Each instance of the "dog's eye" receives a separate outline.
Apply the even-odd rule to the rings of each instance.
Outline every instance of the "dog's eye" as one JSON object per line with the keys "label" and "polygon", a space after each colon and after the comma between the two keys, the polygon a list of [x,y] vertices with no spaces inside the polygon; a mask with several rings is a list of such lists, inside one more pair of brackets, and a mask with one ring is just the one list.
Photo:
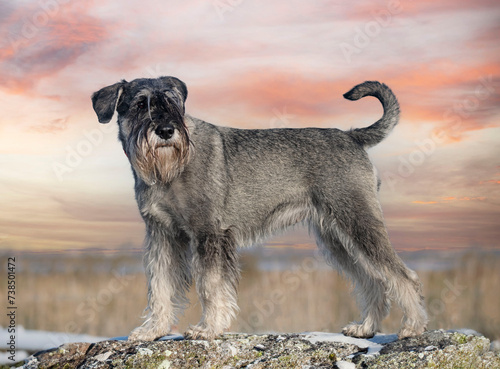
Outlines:
{"label": "dog's eye", "polygon": [[146,102],[143,101],[139,101],[137,105],[140,110],[141,108],[141,110],[146,108]]}

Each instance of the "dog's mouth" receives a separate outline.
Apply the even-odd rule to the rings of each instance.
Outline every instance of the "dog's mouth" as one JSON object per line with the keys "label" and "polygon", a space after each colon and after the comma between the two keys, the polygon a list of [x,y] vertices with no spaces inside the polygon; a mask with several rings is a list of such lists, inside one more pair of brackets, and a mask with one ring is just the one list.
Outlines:
{"label": "dog's mouth", "polygon": [[166,143],[157,144],[155,147],[155,149],[167,148],[175,146],[173,142],[169,143],[171,142],[164,142]]}

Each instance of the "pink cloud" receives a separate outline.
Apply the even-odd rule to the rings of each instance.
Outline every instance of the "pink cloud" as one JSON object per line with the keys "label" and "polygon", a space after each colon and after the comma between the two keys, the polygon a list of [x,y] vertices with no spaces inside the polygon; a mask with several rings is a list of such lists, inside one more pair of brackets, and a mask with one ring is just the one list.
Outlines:
{"label": "pink cloud", "polygon": [[271,117],[275,114],[288,114],[308,120],[310,125],[312,120],[323,119],[330,119],[344,109],[348,110],[348,103],[343,106],[334,103],[341,99],[342,94],[352,87],[352,82],[346,83],[342,89],[342,82],[337,80],[311,77],[289,71],[269,68],[252,70],[233,75],[216,84],[212,83],[190,87],[190,98],[198,109],[210,109],[216,106],[227,106],[229,110],[234,110],[242,111],[254,117]]}
{"label": "pink cloud", "polygon": [[0,65],[3,71],[0,75],[0,85],[7,91],[14,94],[33,93],[38,83],[41,79],[53,76],[72,63],[90,48],[106,37],[107,31],[99,19],[86,14],[83,7],[72,3],[60,4],[54,1],[58,8],[44,9],[37,3],[27,6],[20,6],[11,12],[1,27],[1,33],[8,35],[3,41],[2,50],[0,54]]}
{"label": "pink cloud", "polygon": [[363,19],[372,18],[376,15],[389,11],[394,16],[422,16],[428,14],[433,14],[448,13],[451,11],[474,10],[485,8],[491,8],[498,7],[498,1],[494,0],[481,0],[472,2],[467,0],[447,0],[435,1],[431,0],[415,1],[399,1],[385,2],[381,3],[368,0],[363,0],[352,4],[351,10],[347,12],[348,19]]}

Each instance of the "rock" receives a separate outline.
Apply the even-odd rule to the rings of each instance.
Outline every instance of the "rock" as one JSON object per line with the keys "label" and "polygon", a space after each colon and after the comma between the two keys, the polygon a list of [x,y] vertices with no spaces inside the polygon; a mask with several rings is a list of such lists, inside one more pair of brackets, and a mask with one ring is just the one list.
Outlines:
{"label": "rock", "polygon": [[490,346],[490,349],[495,352],[500,353],[500,340],[496,340],[492,342]]}
{"label": "rock", "polygon": [[342,369],[367,368],[399,369],[410,368],[500,368],[500,354],[490,351],[490,341],[480,335],[441,331],[427,331],[420,337],[397,340],[395,335],[378,335],[369,340],[348,338],[338,334],[319,333],[267,335],[227,334],[213,341],[190,340],[170,340],[149,342],[111,341],[104,341],[93,344],[81,343],[67,344],[58,348],[34,354],[26,360],[23,368],[28,369],[91,369],[111,368],[124,369],[141,368],[145,369],[206,368],[230,369],[237,368],[302,368],[315,369],[338,368]]}

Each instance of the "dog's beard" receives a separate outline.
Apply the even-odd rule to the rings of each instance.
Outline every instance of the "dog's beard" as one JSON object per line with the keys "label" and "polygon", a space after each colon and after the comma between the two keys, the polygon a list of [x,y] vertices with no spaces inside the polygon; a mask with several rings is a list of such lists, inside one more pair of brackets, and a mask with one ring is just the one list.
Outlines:
{"label": "dog's beard", "polygon": [[167,183],[179,175],[188,161],[190,156],[190,145],[187,131],[182,131],[176,130],[173,137],[166,141],[157,136],[153,130],[146,128],[147,132],[138,132],[137,139],[130,142],[128,153],[132,167],[138,176],[147,184],[151,186],[160,183]]}

